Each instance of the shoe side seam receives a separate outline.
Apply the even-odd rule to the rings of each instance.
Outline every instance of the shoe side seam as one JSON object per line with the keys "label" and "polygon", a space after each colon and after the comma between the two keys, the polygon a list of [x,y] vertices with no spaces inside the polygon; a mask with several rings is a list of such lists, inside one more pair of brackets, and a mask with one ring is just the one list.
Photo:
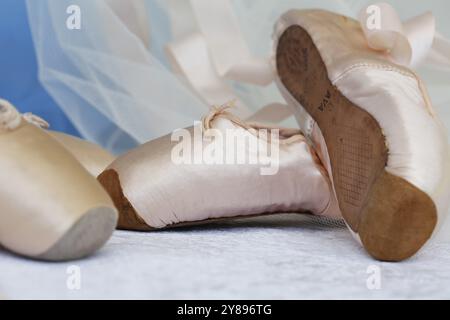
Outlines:
{"label": "shoe side seam", "polygon": [[374,68],[380,70],[396,72],[407,77],[414,79],[416,79],[416,78],[412,73],[404,71],[398,68],[381,64],[367,63],[358,63],[356,64],[351,66],[344,70],[339,76],[335,78],[332,82],[334,84],[341,80],[351,73],[351,71],[358,69],[367,68]]}

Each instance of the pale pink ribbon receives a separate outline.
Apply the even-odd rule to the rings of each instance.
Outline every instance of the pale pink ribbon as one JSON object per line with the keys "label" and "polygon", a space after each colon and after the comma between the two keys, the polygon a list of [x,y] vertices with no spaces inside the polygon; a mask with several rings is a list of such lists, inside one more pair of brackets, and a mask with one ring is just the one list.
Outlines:
{"label": "pale pink ribbon", "polygon": [[[444,49],[444,46],[447,41],[441,36],[436,34],[435,18],[431,12],[427,12],[403,22],[394,8],[390,5],[386,3],[378,3],[368,6],[360,11],[359,20],[369,46],[374,49],[387,52],[395,63],[413,68],[418,66],[428,58],[431,53],[450,56],[450,48]],[[442,59],[440,63],[446,63]],[[447,58],[447,64],[449,63]]]}
{"label": "pale pink ribbon", "polygon": [[[167,51],[175,70],[184,77],[195,92],[209,105],[219,105],[232,100],[236,100],[237,114],[243,118],[253,117],[250,109],[239,100],[227,80],[232,80],[261,85],[269,85],[276,77],[272,58],[257,58],[252,56],[239,27],[238,20],[229,0],[168,0],[173,5],[171,10],[173,28],[180,33],[178,39],[167,47]],[[358,16],[369,46],[375,50],[385,51],[394,63],[414,68],[425,60],[438,65],[450,67],[450,42],[436,33],[434,16],[430,13],[422,14],[403,23],[393,7],[385,3],[378,3],[364,8]],[[256,116],[268,119],[281,114],[289,115],[284,106],[279,104],[264,107]],[[190,12],[192,22],[188,22],[189,18],[180,19],[180,11]]]}
{"label": "pale pink ribbon", "polygon": [[203,101],[209,105],[220,105],[229,101],[235,101],[236,113],[239,117],[246,119],[254,113],[237,97],[227,80],[231,80],[263,86],[272,83],[274,74],[271,58],[256,58],[251,54],[247,44],[243,37],[236,17],[231,4],[229,0],[169,0],[172,27],[176,40],[167,46],[167,53],[175,71],[184,78]]}

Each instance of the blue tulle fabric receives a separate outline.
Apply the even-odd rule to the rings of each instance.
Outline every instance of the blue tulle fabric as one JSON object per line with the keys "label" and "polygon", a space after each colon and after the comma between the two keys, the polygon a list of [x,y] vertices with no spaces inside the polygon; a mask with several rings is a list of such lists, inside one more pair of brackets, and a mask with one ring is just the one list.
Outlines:
{"label": "blue tulle fabric", "polygon": [[29,26],[25,0],[3,0],[0,4],[1,8],[0,13],[0,42],[2,45],[0,55],[0,97],[10,101],[22,112],[32,112],[44,118],[51,123],[54,130],[61,131],[74,135],[78,135],[77,131],[67,117],[57,105],[40,83],[38,79],[38,70],[34,47]]}

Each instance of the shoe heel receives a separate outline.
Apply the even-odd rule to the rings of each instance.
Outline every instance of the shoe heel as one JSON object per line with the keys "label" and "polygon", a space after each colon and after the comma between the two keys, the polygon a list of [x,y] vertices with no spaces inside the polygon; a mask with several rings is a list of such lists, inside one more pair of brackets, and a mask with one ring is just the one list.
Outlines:
{"label": "shoe heel", "polygon": [[358,233],[362,243],[371,256],[377,259],[385,261],[401,261],[414,255],[426,242],[430,238],[437,223],[437,215],[435,205],[429,196],[403,179],[383,171],[372,186],[367,204],[362,211],[359,224]]}

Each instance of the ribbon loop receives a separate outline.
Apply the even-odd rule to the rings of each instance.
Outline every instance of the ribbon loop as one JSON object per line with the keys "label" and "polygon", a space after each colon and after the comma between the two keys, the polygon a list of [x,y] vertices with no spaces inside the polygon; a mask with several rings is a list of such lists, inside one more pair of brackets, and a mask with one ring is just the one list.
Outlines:
{"label": "ribbon loop", "polygon": [[410,67],[415,67],[424,61],[432,47],[435,36],[435,20],[433,15],[428,12],[413,18],[403,23],[396,11],[392,6],[386,3],[377,3],[365,7],[360,13],[359,20],[368,44],[372,49],[384,51],[389,54],[392,60],[399,64]]}
{"label": "ribbon loop", "polygon": [[20,124],[21,122],[21,118],[20,114],[14,106],[6,100],[0,99],[0,132],[4,131],[8,131],[16,129]]}

